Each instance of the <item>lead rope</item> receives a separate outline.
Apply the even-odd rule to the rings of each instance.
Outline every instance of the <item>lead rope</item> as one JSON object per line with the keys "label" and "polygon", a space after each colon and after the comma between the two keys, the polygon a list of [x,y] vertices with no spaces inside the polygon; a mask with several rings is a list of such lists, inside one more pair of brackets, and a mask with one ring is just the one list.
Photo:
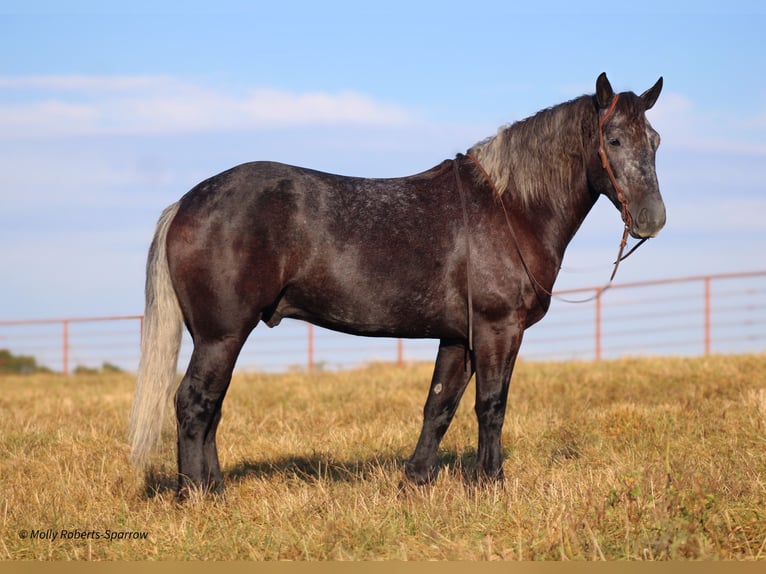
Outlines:
{"label": "lead rope", "polygon": [[453,160],[456,183],[461,202],[463,217],[465,238],[466,244],[465,248],[466,252],[466,278],[467,300],[468,336],[468,348],[469,352],[473,352],[473,313],[472,294],[471,271],[471,247],[469,225],[465,195],[461,179],[457,160]]}

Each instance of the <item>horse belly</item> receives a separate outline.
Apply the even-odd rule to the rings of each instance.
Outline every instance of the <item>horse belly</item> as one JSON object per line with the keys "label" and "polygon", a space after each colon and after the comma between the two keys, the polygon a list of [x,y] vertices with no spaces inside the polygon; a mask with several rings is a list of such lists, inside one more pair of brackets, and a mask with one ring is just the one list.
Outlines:
{"label": "horse belly", "polygon": [[456,313],[450,297],[445,287],[446,283],[441,275],[429,273],[428,263],[422,262],[419,269],[381,264],[376,269],[373,262],[368,261],[363,265],[344,265],[342,256],[331,266],[323,265],[303,279],[290,282],[276,308],[276,318],[289,317],[310,322],[326,328],[355,335],[418,338],[436,338],[460,336],[460,322],[455,317]]}

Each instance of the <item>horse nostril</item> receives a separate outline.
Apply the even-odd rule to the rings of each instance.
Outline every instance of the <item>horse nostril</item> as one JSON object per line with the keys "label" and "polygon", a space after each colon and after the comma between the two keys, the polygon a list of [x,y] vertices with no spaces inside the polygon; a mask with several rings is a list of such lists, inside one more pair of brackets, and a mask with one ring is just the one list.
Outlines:
{"label": "horse nostril", "polygon": [[655,237],[665,224],[665,211],[663,206],[659,209],[655,209],[654,206],[640,208],[635,216],[633,229],[634,237]]}
{"label": "horse nostril", "polygon": [[644,227],[647,225],[648,221],[648,212],[647,208],[644,208],[640,210],[638,220],[639,227]]}

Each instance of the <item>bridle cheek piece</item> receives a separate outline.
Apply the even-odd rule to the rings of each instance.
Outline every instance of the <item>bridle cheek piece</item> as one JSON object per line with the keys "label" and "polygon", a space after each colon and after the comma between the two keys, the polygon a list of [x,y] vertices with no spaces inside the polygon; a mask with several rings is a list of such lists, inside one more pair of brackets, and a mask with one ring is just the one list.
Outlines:
{"label": "bridle cheek piece", "polygon": [[649,238],[647,237],[641,239],[628,253],[623,256],[623,252],[627,244],[629,233],[633,226],[634,222],[629,210],[627,198],[617,181],[607,155],[605,145],[604,126],[608,120],[613,114],[620,96],[619,94],[615,94],[610,105],[605,113],[599,119],[598,125],[599,135],[599,148],[598,152],[601,159],[602,167],[606,172],[615,191],[617,199],[621,207],[621,213],[622,219],[625,225],[618,253],[609,282],[610,284],[615,276],[620,262],[629,256]]}

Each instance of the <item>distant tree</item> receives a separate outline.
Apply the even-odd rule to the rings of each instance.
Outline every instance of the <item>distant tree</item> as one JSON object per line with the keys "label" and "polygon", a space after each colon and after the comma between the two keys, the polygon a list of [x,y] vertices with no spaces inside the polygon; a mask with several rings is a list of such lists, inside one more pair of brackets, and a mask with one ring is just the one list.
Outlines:
{"label": "distant tree", "polygon": [[101,372],[106,373],[120,373],[124,371],[118,366],[108,362],[104,362],[101,368]]}
{"label": "distant tree", "polygon": [[106,362],[104,362],[100,368],[93,368],[81,365],[78,365],[74,370],[74,375],[84,375],[101,374],[118,373],[123,372],[121,368],[113,364]]}
{"label": "distant tree", "polygon": [[0,349],[0,374],[24,374],[40,372],[50,372],[48,368],[38,365],[34,356],[16,355],[5,349]]}

